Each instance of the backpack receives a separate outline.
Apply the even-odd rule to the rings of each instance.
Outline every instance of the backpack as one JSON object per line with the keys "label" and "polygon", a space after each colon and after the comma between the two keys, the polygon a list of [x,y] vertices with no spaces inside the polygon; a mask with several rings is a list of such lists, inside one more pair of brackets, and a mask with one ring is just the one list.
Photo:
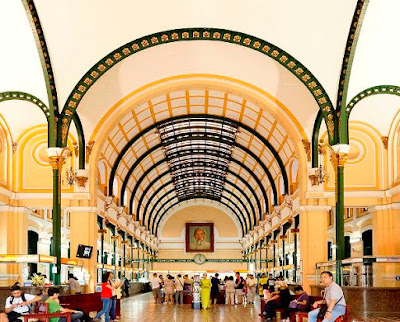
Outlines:
{"label": "backpack", "polygon": [[[23,302],[27,302],[26,301],[25,293],[21,293],[21,298]],[[10,305],[12,305],[15,298],[15,297],[11,295],[10,301]],[[27,305],[29,312],[28,310],[29,314],[31,310],[31,305]]]}
{"label": "backpack", "polygon": [[[23,302],[26,302],[25,293],[21,293],[21,297]],[[11,295],[10,301],[10,305],[12,305],[13,301],[14,301],[15,297]]]}

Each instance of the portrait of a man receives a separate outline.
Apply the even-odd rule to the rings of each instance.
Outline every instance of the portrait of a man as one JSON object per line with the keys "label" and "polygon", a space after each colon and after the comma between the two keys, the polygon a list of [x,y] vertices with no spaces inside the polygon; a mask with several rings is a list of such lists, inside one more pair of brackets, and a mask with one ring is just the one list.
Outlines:
{"label": "portrait of a man", "polygon": [[186,252],[197,252],[199,251],[204,252],[213,252],[214,248],[213,241],[214,243],[213,228],[213,223],[186,223]]}

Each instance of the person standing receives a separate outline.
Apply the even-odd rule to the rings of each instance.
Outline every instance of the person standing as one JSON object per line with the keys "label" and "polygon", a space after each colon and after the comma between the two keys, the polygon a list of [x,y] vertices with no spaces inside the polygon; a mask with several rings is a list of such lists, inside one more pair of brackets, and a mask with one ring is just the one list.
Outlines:
{"label": "person standing", "polygon": [[184,281],[181,274],[178,274],[176,279],[175,282],[175,291],[176,289],[175,298],[175,303],[178,304],[183,304],[183,295],[184,285]]}
{"label": "person standing", "polygon": [[[75,278],[73,274],[69,273],[68,276],[68,283],[71,296],[72,295],[77,294],[77,292],[80,292],[80,286],[76,279]],[[79,286],[79,290],[78,288]]]}
{"label": "person standing", "polygon": [[164,283],[165,301],[167,304],[172,303],[170,304],[174,304],[174,298],[173,300],[174,294],[174,292],[175,284],[172,276],[168,275]]}
{"label": "person standing", "polygon": [[205,273],[203,274],[203,278],[201,281],[201,300],[203,309],[207,309],[210,305],[210,294],[211,284],[211,280],[207,278],[207,274]]}
{"label": "person standing", "polygon": [[321,309],[316,307],[321,304],[326,304],[327,308],[326,313],[322,322],[335,321],[339,317],[346,313],[346,304],[343,292],[340,286],[333,281],[333,276],[331,272],[328,271],[324,271],[320,274],[322,283],[326,286],[323,300],[314,302],[313,307],[318,309],[313,310],[308,313],[308,321],[312,322],[316,322],[318,314]]}
{"label": "person standing", "polygon": [[246,280],[247,290],[247,296],[248,304],[254,304],[254,298],[256,294],[257,284],[257,280],[255,279],[253,274],[248,274],[248,276]]}
{"label": "person standing", "polygon": [[110,312],[113,293],[112,294],[113,287],[111,283],[109,282],[112,280],[113,274],[110,272],[105,272],[102,277],[102,284],[101,299],[103,303],[103,307],[101,311],[97,313],[97,314],[94,319],[95,320],[99,320],[104,313],[105,317],[105,322],[109,322],[110,320],[109,314]]}
{"label": "person standing", "polygon": [[129,290],[130,286],[129,281],[126,277],[127,276],[124,276],[123,285],[124,292],[126,297],[129,297]]}
{"label": "person standing", "polygon": [[154,301],[154,303],[162,303],[161,289],[161,285],[162,281],[161,280],[157,275],[157,273],[155,273],[154,272],[153,277],[150,281],[152,289]]}
{"label": "person standing", "polygon": [[235,286],[236,303],[238,304],[242,304],[243,302],[243,289],[245,285],[244,280],[240,275],[239,271],[234,274],[236,275]]}
{"label": "person standing", "polygon": [[269,277],[267,281],[268,289],[270,293],[270,294],[274,292],[275,292],[275,287],[276,279],[273,278],[272,274],[269,274]]}
{"label": "person standing", "polygon": [[229,304],[234,305],[235,303],[235,284],[233,276],[231,276],[226,280],[225,287],[225,304]]}
{"label": "person standing", "polygon": [[116,306],[117,298],[121,299],[121,284],[119,280],[118,281],[114,281],[112,278],[114,277],[113,273],[111,273],[112,277],[109,281],[109,283],[112,287],[112,294],[110,312],[109,310],[110,316],[112,321],[116,321]]}
{"label": "person standing", "polygon": [[219,275],[217,272],[213,278],[212,276],[211,282],[212,286],[211,287],[211,304],[217,304],[217,300],[220,290],[220,282]]}
{"label": "person standing", "polygon": [[265,275],[264,273],[263,273],[260,278],[258,284],[258,291],[260,298],[263,298],[264,296],[264,290],[267,289],[268,289],[268,280]]}

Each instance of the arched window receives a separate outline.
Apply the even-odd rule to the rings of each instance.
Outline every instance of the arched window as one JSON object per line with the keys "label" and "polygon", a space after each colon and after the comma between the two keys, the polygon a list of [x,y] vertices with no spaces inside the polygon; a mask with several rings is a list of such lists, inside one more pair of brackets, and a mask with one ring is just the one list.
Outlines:
{"label": "arched window", "polygon": [[100,185],[104,185],[106,182],[106,168],[104,162],[100,161],[98,164],[99,178],[99,183]]}
{"label": "arched window", "polygon": [[368,230],[362,233],[363,249],[363,255],[366,256],[372,256],[373,254],[373,234],[372,230]]}
{"label": "arched window", "polygon": [[113,185],[113,196],[118,196],[119,186],[118,187],[118,182],[116,178],[114,178]]}

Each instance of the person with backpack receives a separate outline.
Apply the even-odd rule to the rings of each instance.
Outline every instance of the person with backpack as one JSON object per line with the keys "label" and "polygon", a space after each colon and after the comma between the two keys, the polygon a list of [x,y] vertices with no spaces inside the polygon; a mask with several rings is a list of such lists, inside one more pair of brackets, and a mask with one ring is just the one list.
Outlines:
{"label": "person with backpack", "polygon": [[241,277],[239,272],[236,272],[235,275],[236,275],[235,286],[235,290],[236,300],[237,304],[242,304],[243,302],[243,289],[245,286],[245,282],[243,278]]}
{"label": "person with backpack", "polygon": [[40,301],[42,297],[23,293],[19,285],[14,284],[11,288],[11,295],[6,299],[5,308],[5,312],[10,322],[19,321],[18,318],[22,316],[22,314],[26,314],[30,313],[31,309],[31,304]]}

